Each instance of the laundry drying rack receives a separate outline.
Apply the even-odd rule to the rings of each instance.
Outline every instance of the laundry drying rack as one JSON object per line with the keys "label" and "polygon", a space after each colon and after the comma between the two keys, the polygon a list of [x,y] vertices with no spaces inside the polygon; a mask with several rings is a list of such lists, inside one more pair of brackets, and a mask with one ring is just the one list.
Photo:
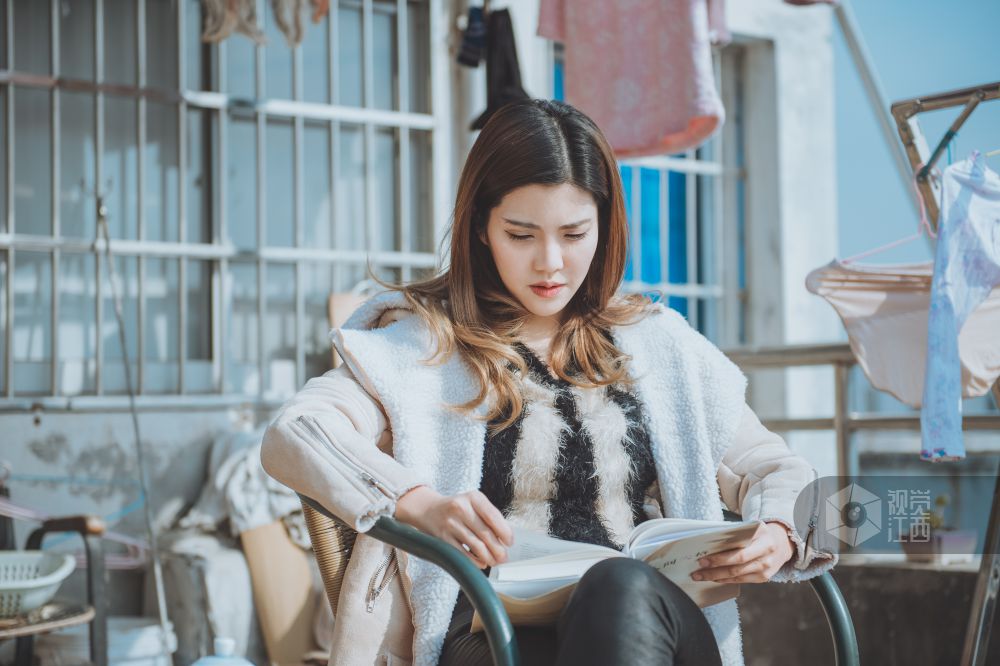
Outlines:
{"label": "laundry drying rack", "polygon": [[[890,108],[898,133],[915,178],[930,223],[936,226],[939,218],[938,202],[940,193],[940,181],[932,176],[934,165],[963,125],[981,103],[1000,99],[1000,82],[896,101]],[[962,653],[961,666],[983,666],[986,662],[987,650],[996,609],[1000,575],[1000,468],[998,468],[987,531]],[[962,110],[932,151],[921,130],[917,116],[921,113],[961,106]],[[1000,407],[1000,379],[993,387],[993,394]]]}

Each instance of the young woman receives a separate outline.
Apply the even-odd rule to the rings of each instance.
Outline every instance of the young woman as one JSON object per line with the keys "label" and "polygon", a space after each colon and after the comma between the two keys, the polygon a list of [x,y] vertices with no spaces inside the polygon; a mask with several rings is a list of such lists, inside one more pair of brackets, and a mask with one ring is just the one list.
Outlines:
{"label": "young woman", "polygon": [[[701,562],[700,579],[750,583],[807,579],[833,566],[834,556],[811,549],[811,534],[797,534],[792,520],[795,497],[815,476],[809,465],[762,425],[744,402],[745,379],[736,367],[677,314],[644,298],[620,296],[628,234],[622,188],[612,150],[591,120],[565,103],[534,100],[506,105],[488,121],[470,152],[459,182],[447,269],[431,279],[388,291],[364,304],[332,338],[346,365],[312,380],[285,406],[266,434],[261,458],[269,474],[320,503],[360,532],[340,596],[331,664],[489,664],[485,636],[469,633],[472,609],[454,581],[438,568],[363,535],[381,515],[392,515],[461,549],[481,568],[504,562],[514,526],[543,531],[560,538],[619,546],[632,526],[650,516],[721,520],[724,507],[765,523],[748,546]],[[587,571],[556,626],[516,629],[523,662],[530,664],[742,664],[736,604],[734,600],[700,610],[682,591],[646,564],[622,558],[600,564]]]}

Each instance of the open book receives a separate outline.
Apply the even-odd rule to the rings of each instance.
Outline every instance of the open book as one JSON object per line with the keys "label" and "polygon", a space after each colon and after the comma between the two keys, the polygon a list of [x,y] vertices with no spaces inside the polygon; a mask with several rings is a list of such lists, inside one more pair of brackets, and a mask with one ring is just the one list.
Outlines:
{"label": "open book", "polygon": [[[514,625],[540,625],[554,622],[567,602],[577,582],[590,567],[603,560],[614,557],[629,557],[647,562],[680,587],[702,608],[738,596],[739,585],[692,580],[689,575],[699,568],[697,561],[700,557],[746,546],[762,523],[758,521],[730,522],[662,518],[643,522],[632,530],[622,551],[602,546],[562,540],[535,532],[514,528],[514,546],[508,549],[508,562],[491,569],[489,578]],[[483,630],[477,613],[472,622],[472,632]]]}

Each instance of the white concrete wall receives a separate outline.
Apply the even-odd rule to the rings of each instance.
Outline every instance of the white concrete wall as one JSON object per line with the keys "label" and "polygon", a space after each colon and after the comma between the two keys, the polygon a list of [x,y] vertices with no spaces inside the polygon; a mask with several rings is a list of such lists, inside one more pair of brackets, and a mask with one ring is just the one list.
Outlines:
{"label": "white concrete wall", "polygon": [[[114,523],[123,508],[133,505],[140,497],[137,460],[131,419],[127,413],[26,413],[0,415],[0,430],[3,434],[3,459],[11,461],[14,475],[33,477],[26,479],[16,477],[11,483],[12,500],[51,515],[86,513],[107,517]],[[198,497],[205,479],[210,444],[218,434],[233,428],[248,428],[254,419],[252,414],[226,410],[222,411],[146,412],[139,416],[147,472],[156,519],[161,523],[169,520]],[[128,513],[114,529],[136,537],[145,534],[142,509]],[[19,542],[26,538],[26,525],[18,524]],[[78,483],[66,482],[63,477],[81,479]]]}
{"label": "white concrete wall", "polygon": [[[842,336],[840,322],[826,303],[803,287],[807,272],[830,261],[837,253],[836,169],[832,35],[832,14],[828,7],[794,7],[777,0],[727,2],[727,20],[737,42],[745,48],[744,86],[746,122],[748,269],[750,296],[750,343],[756,346],[812,343]],[[751,393],[754,407],[763,415],[828,416],[833,412],[833,372],[829,368],[801,368],[752,378]],[[825,474],[834,473],[836,460],[833,433],[790,433],[788,443]]]}

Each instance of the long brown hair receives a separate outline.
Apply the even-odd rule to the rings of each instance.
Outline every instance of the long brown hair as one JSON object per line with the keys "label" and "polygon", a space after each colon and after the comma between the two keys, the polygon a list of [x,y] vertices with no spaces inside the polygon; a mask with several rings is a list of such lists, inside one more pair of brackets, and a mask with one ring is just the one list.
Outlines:
{"label": "long brown hair", "polygon": [[523,409],[523,402],[512,367],[526,374],[526,365],[512,345],[529,314],[503,285],[488,246],[481,241],[490,213],[506,194],[522,186],[571,184],[592,194],[598,210],[598,246],[588,274],[563,313],[563,324],[552,341],[551,367],[558,376],[579,387],[594,387],[628,381],[625,355],[614,344],[611,327],[633,323],[642,317],[650,301],[642,296],[616,297],[623,276],[627,256],[628,228],[621,182],[613,151],[594,122],[575,108],[557,101],[521,100],[502,107],[490,117],[471,149],[460,177],[450,236],[450,263],[438,276],[399,287],[415,311],[426,320],[438,344],[430,363],[458,350],[481,382],[478,396],[457,408],[470,411],[492,396],[486,419],[497,420],[498,431],[514,423]]}

